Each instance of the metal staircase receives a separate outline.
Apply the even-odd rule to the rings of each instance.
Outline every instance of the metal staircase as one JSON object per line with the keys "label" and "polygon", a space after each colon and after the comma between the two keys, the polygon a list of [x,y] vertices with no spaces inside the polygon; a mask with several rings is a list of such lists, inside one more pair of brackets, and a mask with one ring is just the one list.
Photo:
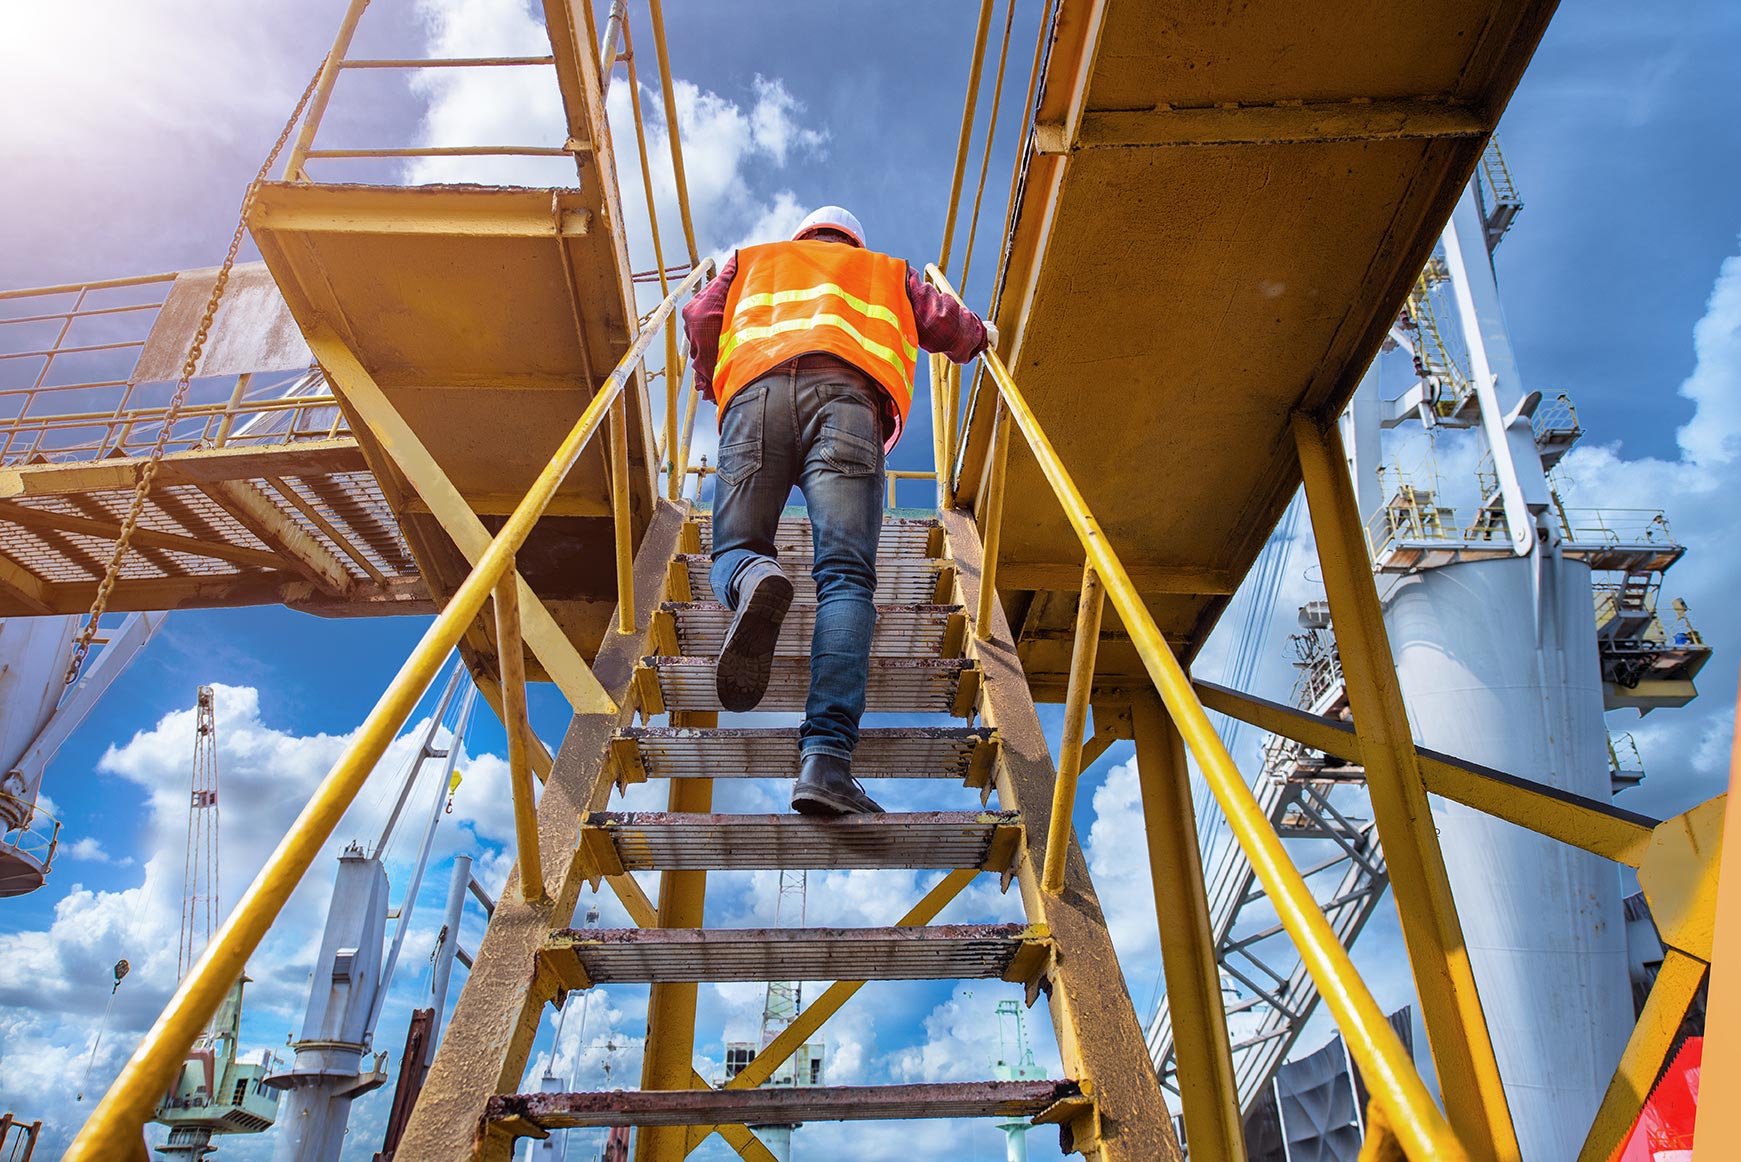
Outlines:
{"label": "metal staircase", "polygon": [[[585,811],[577,833],[575,878],[634,891],[628,872],[661,873],[660,906],[636,928],[551,930],[519,975],[552,1000],[600,984],[652,986],[649,1047],[640,1091],[494,1094],[482,1108],[482,1157],[506,1156],[514,1141],[561,1128],[634,1125],[637,1159],[681,1158],[724,1122],[730,1142],[745,1159],[771,1156],[747,1126],[840,1120],[981,1117],[1058,1122],[1079,1150],[1099,1138],[1098,1117],[1081,1078],[922,1085],[758,1087],[865,980],[998,979],[1023,984],[1031,1003],[1054,989],[1060,941],[1032,906],[1026,923],[925,924],[940,906],[983,871],[999,875],[1005,889],[1038,866],[1021,813],[1005,797],[1011,786],[999,729],[974,720],[993,716],[980,662],[969,656],[969,619],[943,521],[892,514],[885,521],[879,552],[878,620],[868,693],[869,708],[958,721],[864,730],[854,772],[864,779],[952,779],[961,783],[968,808],[847,818],[711,812],[711,778],[793,779],[798,765],[797,730],[786,725],[718,727],[713,667],[730,615],[706,586],[712,520],[703,512],[685,518],[649,620],[647,653],[635,663],[627,694],[643,725],[621,725],[603,741],[596,782],[608,790],[655,779],[671,786],[670,811]],[[953,873],[932,894],[936,904],[892,927],[723,929],[700,924],[707,871],[933,868]],[[662,1073],[688,1074],[694,1036],[672,1035],[671,1021],[693,1021],[694,988],[702,982],[839,979],[722,1089],[662,1083]],[[773,678],[755,716],[802,711],[809,678],[809,639],[816,611],[809,522],[795,509],[783,518],[775,541],[797,591],[776,651]],[[467,1044],[457,1023],[417,1110],[404,1147],[412,1150],[443,1114],[441,1072]],[[1119,1072],[1160,1101],[1128,1000],[1120,996],[1126,1015]],[[554,761],[559,769],[596,741],[573,735]],[[1073,1013],[1056,1012],[1062,1038],[1079,1038]],[[1027,689],[1004,687],[1034,715]],[[1162,1117],[1139,1132],[1150,1138],[1166,1123]],[[1109,948],[1079,950],[1084,959],[1111,954]],[[662,927],[660,915],[687,918]]]}

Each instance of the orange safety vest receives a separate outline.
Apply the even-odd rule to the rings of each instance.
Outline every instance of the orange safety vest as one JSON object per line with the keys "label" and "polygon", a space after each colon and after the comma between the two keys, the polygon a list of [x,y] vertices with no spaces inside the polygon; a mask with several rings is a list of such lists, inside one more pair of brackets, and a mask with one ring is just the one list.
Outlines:
{"label": "orange safety vest", "polygon": [[727,295],[713,387],[721,418],[734,392],[787,361],[812,352],[830,354],[864,371],[881,386],[895,406],[897,440],[911,406],[912,385],[918,349],[917,327],[907,289],[905,261],[891,256],[839,243],[805,240],[746,247],[737,252],[737,272]]}

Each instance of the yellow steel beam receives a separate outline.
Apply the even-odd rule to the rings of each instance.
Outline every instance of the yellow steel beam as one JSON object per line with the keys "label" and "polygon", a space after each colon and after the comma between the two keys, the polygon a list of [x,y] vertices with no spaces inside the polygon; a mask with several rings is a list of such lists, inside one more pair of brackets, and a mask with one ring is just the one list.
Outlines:
{"label": "yellow steel beam", "polygon": [[1578,1162],[1607,1162],[1632,1127],[1664,1063],[1679,1028],[1709,965],[1672,947],[1667,953],[1578,1157]]}
{"label": "yellow steel beam", "polygon": [[[1416,754],[1427,791],[1568,844],[1634,867],[1639,867],[1658,821],[1614,806],[1417,746]],[[1365,751],[1352,725],[1197,679],[1192,684],[1206,707],[1361,766]]]}
{"label": "yellow steel beam", "polygon": [[951,252],[956,219],[970,151],[972,132],[994,0],[981,0],[956,156],[950,189],[950,197],[937,265],[947,271]]}
{"label": "yellow steel beam", "polygon": [[[548,781],[554,759],[527,721],[523,729],[523,742],[531,771],[540,782]],[[506,729],[509,725],[509,713],[501,681],[492,675],[473,670],[471,674],[474,683]]]}
{"label": "yellow steel beam", "polygon": [[324,592],[340,596],[349,589],[353,580],[349,571],[331,552],[297,523],[265,493],[250,481],[232,480],[203,484],[201,491],[282,559],[290,568],[306,577]]}
{"label": "yellow steel beam", "polygon": [[[266,481],[284,500],[295,508],[377,584],[386,582],[386,577],[360,548],[285,480],[275,476],[268,476]],[[140,530],[136,530],[134,536],[136,540]]]}
{"label": "yellow steel beam", "polygon": [[987,640],[991,632],[996,593],[998,558],[1008,465],[1011,422],[1009,411],[1000,405],[996,422],[991,464],[986,484],[986,498],[979,522],[983,534],[984,572],[976,606],[975,621],[975,635],[982,641]]}
{"label": "yellow steel beam", "polygon": [[[436,517],[462,554],[475,566],[490,542],[490,533],[408,423],[404,420],[366,369],[337,336],[325,331],[312,331],[305,337],[328,375]],[[577,712],[610,713],[616,708],[567,635],[529,585],[519,579],[525,641]]]}
{"label": "yellow steel beam", "polygon": [[516,578],[511,572],[495,588],[494,603],[504,722],[506,734],[521,900],[530,905],[546,904],[549,899],[545,886],[537,828],[534,780],[526,739],[530,732],[526,701],[526,679]]}
{"label": "yellow steel beam", "polygon": [[1037,126],[1035,148],[1044,155],[1086,149],[1303,143],[1485,136],[1494,128],[1489,113],[1473,106],[1414,100],[1372,100],[1156,109],[1086,111],[1074,140],[1064,139],[1061,126]]}
{"label": "yellow steel beam", "polygon": [[[1140,592],[1150,594],[1231,595],[1237,588],[1237,581],[1227,569],[1152,566],[1138,566],[1128,569],[1133,582]],[[1067,590],[1079,584],[1079,574],[1075,566],[1012,561],[1000,563],[999,582],[1006,590]]]}
{"label": "yellow steel beam", "polygon": [[[1233,831],[1345,1037],[1351,1053],[1411,1155],[1459,1161],[1468,1156],[1429,1095],[1405,1049],[1354,966],[1215,731],[1174,654],[1049,439],[997,353],[988,351],[982,360],[1001,402],[1013,415],[1039,468],[1107,589],[1107,593],[1168,710],[1200,766]],[[960,300],[934,265],[926,273],[941,289]],[[1028,899],[1031,917],[1037,908],[1034,900]],[[1011,742],[1004,738],[1006,761]]]}
{"label": "yellow steel beam", "polygon": [[[694,1034],[698,985],[694,982],[670,982],[651,985],[641,1089],[678,1090],[690,1088],[693,1075]],[[703,924],[707,872],[699,871],[665,871],[660,873],[657,918],[659,928],[700,928]],[[687,1154],[687,1128],[642,1126],[636,1134],[635,1155],[637,1162],[680,1162]],[[668,792],[669,812],[705,814],[711,810],[713,787],[712,779],[673,779]],[[694,725],[717,721],[716,714],[696,719],[676,713],[673,725]]]}
{"label": "yellow steel beam", "polygon": [[[166,455],[161,463],[158,486],[226,480],[248,480],[271,476],[321,476],[369,470],[356,439],[347,436],[290,445],[242,446],[192,450]],[[145,458],[79,461],[0,467],[0,497],[67,495],[111,491],[130,491],[137,484]]]}
{"label": "yellow steel beam", "polygon": [[56,589],[48,583],[8,557],[0,556],[0,595],[17,602],[34,614],[48,614],[55,612]]}
{"label": "yellow steel beam", "polygon": [[[1701,1069],[1701,1089],[1709,1094],[1741,1093],[1741,859],[1719,865],[1717,894],[1714,903],[1712,952],[1706,1015],[1706,1038]],[[1722,1162],[1734,1142],[1741,1141],[1741,1103],[1729,1101],[1702,1102],[1697,1115],[1693,1162]],[[1731,771],[1724,826],[1727,834],[1741,835],[1741,731],[1736,731],[1732,742]]]}
{"label": "yellow steel beam", "polygon": [[700,259],[690,209],[680,134],[679,118],[676,108],[673,74],[669,63],[661,0],[649,0],[649,13],[654,36],[674,179],[689,260],[692,265],[699,263]]}
{"label": "yellow steel beam", "polygon": [[1183,739],[1154,692],[1144,691],[1132,698],[1131,713],[1167,995],[1172,1014],[1177,1080],[1192,1162],[1245,1162],[1243,1128],[1199,848]]}
{"label": "yellow steel beam", "polygon": [[1091,563],[1082,570],[1079,602],[1065,704],[1065,715],[1058,768],[1053,791],[1052,810],[1041,883],[1044,890],[1055,894],[1063,889],[1065,855],[1068,850],[1078,779],[1082,769],[1084,733],[1096,660],[1104,602],[1104,590]]}
{"label": "yellow steel beam", "polygon": [[[729,1089],[753,1088],[762,1084],[861,989],[866,981],[835,981],[722,1088]],[[921,927],[930,923],[946,905],[971,883],[978,873],[977,869],[958,869],[949,873],[895,924],[899,927]],[[686,1152],[691,1152],[700,1146],[713,1131],[723,1132],[723,1126],[689,1128]]]}
{"label": "yellow steel beam", "polygon": [[1439,845],[1394,665],[1338,428],[1296,412],[1291,423],[1351,706],[1362,745],[1366,781],[1407,945],[1447,1115],[1469,1155],[1487,1162],[1518,1162],[1519,1148]]}

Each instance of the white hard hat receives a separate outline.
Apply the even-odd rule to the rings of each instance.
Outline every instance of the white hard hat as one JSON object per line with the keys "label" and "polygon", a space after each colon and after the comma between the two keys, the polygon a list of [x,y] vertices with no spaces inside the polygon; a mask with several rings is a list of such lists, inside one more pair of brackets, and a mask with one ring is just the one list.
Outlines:
{"label": "white hard hat", "polygon": [[818,230],[825,229],[836,230],[851,236],[861,249],[866,247],[864,230],[856,217],[849,211],[837,205],[826,205],[814,211],[804,219],[793,236],[793,240],[802,240]]}

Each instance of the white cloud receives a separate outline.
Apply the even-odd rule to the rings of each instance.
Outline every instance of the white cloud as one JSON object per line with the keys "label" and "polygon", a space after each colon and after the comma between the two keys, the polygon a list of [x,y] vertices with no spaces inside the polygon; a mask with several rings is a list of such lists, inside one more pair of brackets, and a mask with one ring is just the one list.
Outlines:
{"label": "white cloud", "polygon": [[58,858],[113,865],[124,867],[133,865],[134,861],[132,857],[115,858],[106,851],[99,840],[93,836],[84,836],[69,845],[63,843],[58,850]]}
{"label": "white cloud", "polygon": [[[0,934],[0,1043],[7,1065],[0,1073],[0,1106],[46,1117],[45,1149],[57,1149],[89,1109],[67,1098],[80,1087],[109,995],[114,961],[125,956],[133,969],[118,991],[86,1093],[101,1093],[166,1001],[175,984],[195,710],[191,706],[164,715],[156,725],[107,750],[97,770],[144,792],[147,802],[134,831],[146,858],[137,884],[116,890],[94,890],[73,882],[45,928]],[[217,685],[221,903],[233,905],[347,743],[350,736],[298,735],[270,724],[255,688]],[[375,842],[422,723],[415,723],[392,746],[248,965],[251,978],[243,1043],[247,1055],[282,1046],[285,1035],[299,1025],[332,883],[333,859],[351,839]],[[483,874],[505,877],[508,861],[496,845],[512,828],[505,821],[505,763],[495,755],[467,759],[470,775],[438,835],[433,868],[456,849],[474,851]],[[427,983],[416,962],[433,946],[446,876],[426,873],[396,986],[375,1045],[397,1056],[410,1006]],[[411,856],[434,790],[436,764],[429,764],[413,793],[405,822],[386,855],[395,904],[402,898]],[[61,858],[116,863],[93,836],[64,847]],[[266,1156],[269,1140],[225,1147],[239,1157]],[[367,1101],[358,1107],[359,1127],[375,1116]],[[464,937],[476,949],[476,925]]]}

